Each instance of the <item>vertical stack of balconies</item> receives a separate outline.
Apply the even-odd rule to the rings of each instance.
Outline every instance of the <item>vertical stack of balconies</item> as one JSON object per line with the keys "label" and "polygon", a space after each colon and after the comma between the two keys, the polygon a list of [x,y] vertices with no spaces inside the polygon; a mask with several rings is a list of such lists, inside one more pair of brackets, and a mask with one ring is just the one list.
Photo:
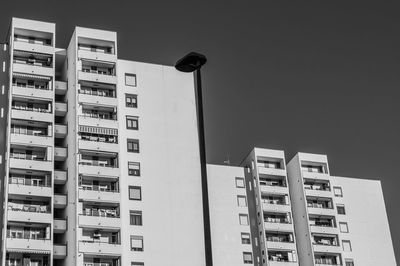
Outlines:
{"label": "vertical stack of balconies", "polygon": [[119,266],[121,262],[121,237],[119,167],[118,127],[117,112],[117,89],[115,40],[100,40],[102,36],[96,36],[96,31],[77,29],[77,64],[77,82],[76,87],[77,103],[77,117],[78,183],[78,251],[82,265],[88,266],[99,265]]}
{"label": "vertical stack of balconies", "polygon": [[252,182],[254,185],[254,195],[256,199],[257,213],[252,215],[258,219],[258,231],[260,238],[262,265],[279,266],[294,265],[298,265],[297,258],[297,251],[293,223],[291,205],[286,170],[285,160],[283,151],[260,149],[255,148],[246,161],[246,165],[252,169]]}
{"label": "vertical stack of balconies", "polygon": [[294,186],[301,186],[297,189],[291,190],[299,193],[292,193],[292,199],[299,198],[298,202],[304,205],[293,210],[300,213],[304,209],[307,216],[295,222],[299,224],[298,235],[304,235],[304,232],[300,232],[302,227],[301,223],[305,224],[305,229],[310,233],[303,239],[310,243],[302,243],[299,241],[299,248],[303,249],[303,254],[312,254],[312,260],[313,265],[342,265],[342,251],[339,243],[339,230],[337,224],[337,215],[335,207],[334,196],[331,187],[331,178],[329,174],[329,168],[326,156],[300,153],[289,163],[291,170],[289,173],[290,183]]}
{"label": "vertical stack of balconies", "polygon": [[10,70],[10,88],[7,149],[8,153],[6,173],[7,177],[5,181],[7,187],[5,197],[6,203],[5,240],[2,252],[6,254],[5,259],[6,265],[51,265],[53,254],[53,205],[55,201],[53,194],[54,184],[53,180],[54,148],[54,52],[55,29],[54,24],[13,19],[10,34],[11,59]]}

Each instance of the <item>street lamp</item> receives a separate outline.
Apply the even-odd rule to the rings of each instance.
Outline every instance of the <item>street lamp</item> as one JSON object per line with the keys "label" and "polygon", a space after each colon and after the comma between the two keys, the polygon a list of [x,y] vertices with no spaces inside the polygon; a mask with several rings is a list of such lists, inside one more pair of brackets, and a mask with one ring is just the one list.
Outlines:
{"label": "street lamp", "polygon": [[201,175],[202,192],[203,214],[204,232],[205,252],[206,266],[213,266],[212,257],[211,234],[210,222],[207,179],[206,158],[203,112],[202,93],[201,78],[200,68],[208,61],[204,55],[195,52],[191,52],[179,60],[175,65],[176,69],[182,72],[194,72],[195,81],[196,104],[198,127],[198,133],[200,153]]}

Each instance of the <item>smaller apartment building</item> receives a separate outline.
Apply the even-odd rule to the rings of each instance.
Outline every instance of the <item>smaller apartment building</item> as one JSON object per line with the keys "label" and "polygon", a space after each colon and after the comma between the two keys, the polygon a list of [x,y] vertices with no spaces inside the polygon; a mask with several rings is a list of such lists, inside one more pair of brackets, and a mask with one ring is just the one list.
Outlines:
{"label": "smaller apartment building", "polygon": [[[352,266],[357,265],[368,266],[379,265],[392,266],[396,264],[380,181],[333,176],[330,172],[327,155],[299,153],[286,164],[284,151],[254,148],[242,163],[242,167],[214,165],[208,165],[210,208],[214,262],[219,266],[237,265],[278,266],[310,266],[335,265]],[[235,251],[230,253],[226,250]]]}

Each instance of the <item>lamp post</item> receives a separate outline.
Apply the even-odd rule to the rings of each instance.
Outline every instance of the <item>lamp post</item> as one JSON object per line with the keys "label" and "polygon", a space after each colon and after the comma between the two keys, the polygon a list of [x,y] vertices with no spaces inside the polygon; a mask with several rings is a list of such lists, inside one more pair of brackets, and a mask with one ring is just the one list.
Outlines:
{"label": "lamp post", "polygon": [[176,69],[182,72],[194,72],[195,82],[196,105],[198,126],[198,133],[200,153],[201,175],[202,192],[203,214],[204,231],[205,253],[206,266],[213,266],[212,257],[211,234],[209,209],[208,190],[207,180],[206,157],[205,143],[203,110],[201,78],[200,68],[208,61],[204,55],[195,52],[191,52],[179,60],[177,62],[175,66]]}

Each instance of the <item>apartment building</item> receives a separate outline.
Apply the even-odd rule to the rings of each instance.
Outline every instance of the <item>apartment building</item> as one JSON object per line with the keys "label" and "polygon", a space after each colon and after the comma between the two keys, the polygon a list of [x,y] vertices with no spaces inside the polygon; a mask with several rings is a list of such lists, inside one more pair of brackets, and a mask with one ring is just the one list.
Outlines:
{"label": "apartment building", "polygon": [[240,167],[224,165],[208,165],[210,212],[212,235],[213,261],[219,266],[240,266],[244,265],[271,266],[320,266],[324,265],[363,266],[383,265],[388,266],[395,266],[396,264],[383,196],[380,182],[371,180],[331,176],[327,156],[315,154],[299,153],[286,164],[284,151],[254,148],[243,161]]}
{"label": "apartment building", "polygon": [[[1,97],[0,140],[7,145],[0,145],[1,217],[0,266],[126,266],[161,265],[170,266],[205,265],[205,251],[200,161],[193,76],[178,71],[172,67],[118,59],[117,33],[103,30],[76,27],[67,48],[57,48],[55,23],[13,18],[4,44],[0,48],[0,75]],[[207,165],[213,265],[218,266],[261,265],[266,266],[375,265],[396,266],[380,183],[376,181],[331,176],[326,155],[298,153],[287,165],[284,151],[255,148],[244,159],[240,166]],[[375,211],[366,214],[365,203]]]}
{"label": "apartment building", "polygon": [[56,48],[55,24],[23,19],[13,18],[8,34],[6,44],[2,45],[1,57],[3,65],[0,79],[2,88],[2,136],[6,144],[2,156],[1,166],[5,173],[2,177],[4,211],[2,218],[1,265],[47,266],[54,265],[111,266],[132,265],[203,265],[205,261],[199,150],[197,131],[193,75],[177,72],[174,67],[149,64],[118,59],[117,36],[115,32],[76,27],[67,48]]}

